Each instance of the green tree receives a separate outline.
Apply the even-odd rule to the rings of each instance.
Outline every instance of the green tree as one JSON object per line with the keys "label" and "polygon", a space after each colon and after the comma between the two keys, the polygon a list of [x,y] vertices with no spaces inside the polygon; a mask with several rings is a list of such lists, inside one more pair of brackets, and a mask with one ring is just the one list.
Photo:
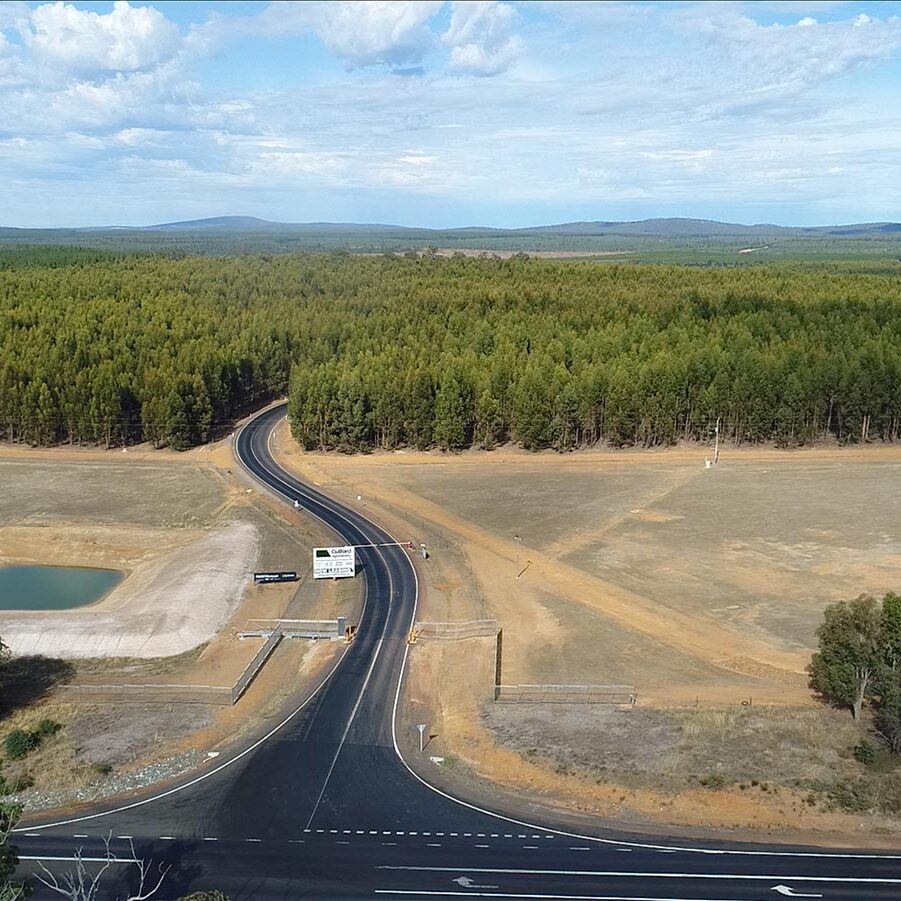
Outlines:
{"label": "green tree", "polygon": [[878,682],[878,699],[875,715],[876,728],[890,749],[895,753],[901,753],[901,595],[889,592],[882,599],[881,622],[881,640],[883,651],[883,665],[880,671]]}
{"label": "green tree", "polygon": [[442,378],[435,396],[433,438],[438,446],[445,450],[459,450],[467,445],[470,426],[470,415],[471,397],[456,375],[450,374]]}
{"label": "green tree", "polygon": [[875,598],[869,595],[862,595],[852,601],[835,603],[826,608],[823,622],[817,630],[819,649],[814,655],[810,668],[811,686],[833,704],[850,707],[855,719],[859,719],[864,701],[873,688],[884,664],[881,636],[881,609]]}
{"label": "green tree", "polygon": [[23,883],[18,883],[12,880],[19,861],[16,848],[10,844],[9,839],[22,814],[22,806],[17,804],[0,803],[0,901],[17,901],[26,897],[28,893],[28,886]]}

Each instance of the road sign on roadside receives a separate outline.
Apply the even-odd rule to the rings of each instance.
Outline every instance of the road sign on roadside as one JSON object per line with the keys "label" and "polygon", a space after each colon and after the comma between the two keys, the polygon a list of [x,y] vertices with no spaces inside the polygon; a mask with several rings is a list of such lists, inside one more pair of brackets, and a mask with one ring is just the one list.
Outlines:
{"label": "road sign on roadside", "polygon": [[286,582],[293,582],[299,580],[296,571],[277,571],[275,572],[256,572],[253,574],[254,582],[258,584]]}
{"label": "road sign on roadside", "polygon": [[355,548],[351,546],[338,547],[313,548],[313,579],[355,577]]}

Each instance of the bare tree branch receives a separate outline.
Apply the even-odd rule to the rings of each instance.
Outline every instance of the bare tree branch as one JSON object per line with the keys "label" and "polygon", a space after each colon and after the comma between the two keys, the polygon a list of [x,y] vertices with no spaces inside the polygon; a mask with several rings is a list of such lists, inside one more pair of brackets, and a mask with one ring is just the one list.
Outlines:
{"label": "bare tree branch", "polygon": [[100,861],[101,865],[98,871],[92,876],[88,871],[82,847],[76,850],[73,857],[74,869],[58,876],[52,872],[39,860],[38,865],[42,873],[37,875],[37,879],[47,888],[70,901],[96,901],[99,897],[100,886],[104,876],[111,867],[118,864],[133,864],[138,869],[138,880],[136,889],[126,897],[116,901],[146,901],[154,896],[161,886],[171,867],[159,865],[159,877],[153,882],[153,862],[137,858],[133,841],[129,840],[131,858],[118,858],[110,847],[111,834],[104,839],[105,852]]}

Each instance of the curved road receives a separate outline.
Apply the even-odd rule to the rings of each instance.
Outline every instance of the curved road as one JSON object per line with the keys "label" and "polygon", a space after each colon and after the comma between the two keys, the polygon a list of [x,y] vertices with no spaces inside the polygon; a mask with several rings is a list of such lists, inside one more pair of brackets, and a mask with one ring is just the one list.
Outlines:
{"label": "curved road", "polygon": [[[556,823],[511,811],[490,812],[432,788],[410,769],[399,751],[395,729],[407,654],[406,638],[415,616],[418,588],[415,570],[405,551],[392,547],[360,550],[366,604],[357,634],[331,673],[281,724],[243,751],[183,783],[118,807],[95,808],[70,819],[27,823],[15,838],[26,871],[39,859],[61,872],[77,846],[89,858],[101,853],[106,835],[119,857],[128,858],[132,842],[138,857],[167,863],[171,868],[158,898],[172,899],[191,891],[218,887],[233,899],[493,897],[692,901],[810,897],[851,901],[901,898],[901,856],[755,845],[691,844],[676,839],[651,839]],[[268,447],[273,427],[286,415],[282,404],[253,417],[236,436],[236,455],[249,474],[290,505],[296,503],[334,530],[344,543],[362,545],[393,541],[391,536],[366,518],[300,481],[277,464]],[[108,897],[123,896],[135,869],[124,865],[111,871],[104,887]]]}

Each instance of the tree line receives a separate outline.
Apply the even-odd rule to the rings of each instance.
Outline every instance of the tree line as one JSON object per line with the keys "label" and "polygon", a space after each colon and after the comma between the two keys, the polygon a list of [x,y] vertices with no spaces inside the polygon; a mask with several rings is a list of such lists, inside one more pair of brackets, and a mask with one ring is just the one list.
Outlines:
{"label": "tree line", "polygon": [[829,438],[845,442],[897,439],[901,421],[901,282],[884,275],[771,267],[715,269],[542,260],[435,259],[337,254],[184,258],[130,257],[38,266],[33,253],[27,266],[0,271],[0,438],[37,444],[89,442],[110,445],[144,440],[180,449],[209,439],[214,424],[288,389],[292,432],[306,448],[358,451],[403,447],[459,449],[517,442],[526,448],[564,451],[600,442],[649,446],[708,438],[718,419],[723,437],[738,443],[769,441],[788,446]]}

